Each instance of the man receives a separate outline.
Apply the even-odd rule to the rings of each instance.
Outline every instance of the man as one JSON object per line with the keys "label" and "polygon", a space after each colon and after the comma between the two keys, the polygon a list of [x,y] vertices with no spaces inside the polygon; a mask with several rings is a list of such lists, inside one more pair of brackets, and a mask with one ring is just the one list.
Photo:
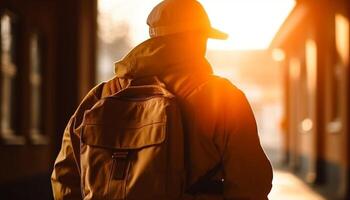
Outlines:
{"label": "man", "polygon": [[181,108],[183,125],[186,136],[186,163],[187,171],[185,191],[189,199],[235,199],[265,200],[271,188],[272,174],[271,166],[261,147],[257,133],[256,123],[251,109],[243,93],[227,80],[213,75],[211,67],[205,58],[207,38],[225,39],[227,35],[211,27],[207,14],[201,5],[196,0],[165,0],[156,6],[150,14],[147,21],[151,38],[133,49],[125,58],[115,64],[115,78],[96,87],[86,97],[70,120],[64,133],[62,147],[56,161],[52,177],[52,183],[55,199],[81,199],[80,180],[80,151],[79,147],[80,137],[78,131],[81,125],[84,113],[102,98],[114,94],[127,86],[131,80],[136,80],[150,76],[157,76],[175,96]]}

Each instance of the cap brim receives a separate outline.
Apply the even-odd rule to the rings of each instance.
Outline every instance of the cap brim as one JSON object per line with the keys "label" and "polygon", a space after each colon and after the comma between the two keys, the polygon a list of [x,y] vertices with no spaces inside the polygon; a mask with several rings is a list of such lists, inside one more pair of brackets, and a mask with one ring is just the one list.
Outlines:
{"label": "cap brim", "polygon": [[211,27],[208,33],[208,37],[213,39],[217,39],[224,40],[228,39],[229,35],[226,33],[219,30],[215,28],[213,28]]}

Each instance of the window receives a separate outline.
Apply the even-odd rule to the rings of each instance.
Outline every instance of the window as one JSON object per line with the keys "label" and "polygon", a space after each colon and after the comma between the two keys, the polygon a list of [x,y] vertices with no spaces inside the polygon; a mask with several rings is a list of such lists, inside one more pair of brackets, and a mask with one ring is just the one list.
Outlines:
{"label": "window", "polygon": [[315,93],[316,87],[317,67],[317,46],[315,41],[311,39],[309,39],[306,41],[305,48],[306,64],[307,88],[308,92],[310,95],[314,95]]}
{"label": "window", "polygon": [[347,103],[347,99],[346,95],[347,85],[348,84],[346,80],[347,72],[347,67],[349,63],[349,20],[344,16],[340,14],[336,14],[334,19],[335,25],[334,24],[335,35],[335,50],[334,57],[330,72],[331,96],[331,121],[328,123],[327,128],[328,132],[333,133],[337,133],[342,130],[344,121],[344,106],[346,107]]}
{"label": "window", "polygon": [[315,102],[316,89],[317,67],[317,46],[316,42],[312,39],[307,39],[305,42],[305,58],[301,66],[301,77],[300,82],[301,86],[300,91],[300,118],[299,131],[302,133],[310,133],[313,129],[314,125],[313,124],[316,103]]}
{"label": "window", "polygon": [[1,78],[0,82],[1,86],[0,91],[1,97],[0,108],[1,120],[0,125],[1,137],[2,141],[8,144],[24,144],[24,138],[16,134],[16,127],[15,123],[18,117],[18,108],[17,91],[18,86],[16,85],[18,70],[15,60],[16,52],[16,29],[15,18],[13,14],[9,12],[5,12],[0,15],[1,19],[0,25],[1,35],[1,46],[0,50],[1,54]]}
{"label": "window", "polygon": [[349,63],[349,20],[344,16],[340,14],[336,14],[335,18],[336,44],[337,53],[338,53],[342,64],[344,65],[348,65]]}
{"label": "window", "polygon": [[346,74],[345,68],[348,64],[349,60],[349,22],[347,18],[339,14],[335,14],[335,40],[336,52],[335,61],[333,64],[331,73],[332,95],[332,120],[337,120],[340,116],[341,106],[341,101],[340,101],[342,94],[342,84],[346,84],[343,79],[343,74]]}
{"label": "window", "polygon": [[38,33],[35,32],[30,35],[29,55],[30,61],[29,67],[30,67],[29,79],[30,91],[30,136],[32,143],[37,144],[47,144],[47,139],[43,133],[42,120],[43,122],[42,113],[42,102],[43,104],[42,97],[42,66],[41,45]]}

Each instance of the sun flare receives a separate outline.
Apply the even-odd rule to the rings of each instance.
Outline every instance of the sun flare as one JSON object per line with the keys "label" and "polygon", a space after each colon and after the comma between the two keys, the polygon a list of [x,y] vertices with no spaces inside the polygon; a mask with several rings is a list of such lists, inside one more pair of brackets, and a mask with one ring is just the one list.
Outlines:
{"label": "sun flare", "polygon": [[206,9],[211,20],[213,26],[218,28],[226,32],[230,35],[228,41],[209,40],[209,49],[232,50],[242,50],[263,49],[267,49],[273,38],[280,27],[295,5],[295,0],[246,0],[242,1],[234,0],[236,1],[228,0],[218,0],[214,1],[210,0],[202,0],[200,1]]}
{"label": "sun flare", "polygon": [[[246,50],[267,49],[277,31],[291,11],[295,5],[295,0],[214,0],[199,0],[206,9],[211,21],[212,25],[226,32],[230,35],[229,39],[224,41],[214,40],[209,40],[208,48],[220,50]],[[125,30],[118,28],[113,29],[112,27],[127,23],[129,26],[129,36],[132,45],[136,45],[144,40],[148,39],[148,28],[145,22],[148,14],[155,5],[161,1],[157,0],[128,0],[127,2],[123,0],[99,0],[99,13],[106,17],[100,18],[103,20],[100,27],[102,31],[105,29],[107,34],[105,38],[111,40],[115,36],[122,34],[113,30]]]}

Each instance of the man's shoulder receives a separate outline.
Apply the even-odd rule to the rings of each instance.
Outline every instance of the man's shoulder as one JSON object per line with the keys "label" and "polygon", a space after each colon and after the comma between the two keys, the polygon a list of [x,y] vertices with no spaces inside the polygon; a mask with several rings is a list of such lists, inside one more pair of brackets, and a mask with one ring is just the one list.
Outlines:
{"label": "man's shoulder", "polygon": [[118,78],[115,77],[109,80],[105,81],[104,81],[98,84],[91,89],[85,96],[78,107],[77,111],[89,109],[98,101],[119,91],[121,87]]}
{"label": "man's shoulder", "polygon": [[231,95],[235,94],[239,95],[243,94],[242,90],[237,87],[236,85],[226,78],[215,75],[211,75],[207,83],[207,87],[211,88],[213,90],[223,94],[224,95]]}
{"label": "man's shoulder", "polygon": [[243,92],[226,78],[221,77],[213,75],[210,75],[205,83],[198,86],[191,95],[187,98],[190,104],[198,104],[198,102],[206,103],[206,104],[215,106],[216,105],[225,105],[240,101],[245,101],[246,98]]}
{"label": "man's shoulder", "polygon": [[120,90],[127,82],[129,80],[119,80],[119,79],[115,77],[111,79],[100,83],[95,86],[88,92],[80,103],[73,115],[72,117],[77,119],[76,123],[79,124],[81,123],[85,111],[90,109],[98,102],[102,99],[108,96],[110,96],[114,94]]}

